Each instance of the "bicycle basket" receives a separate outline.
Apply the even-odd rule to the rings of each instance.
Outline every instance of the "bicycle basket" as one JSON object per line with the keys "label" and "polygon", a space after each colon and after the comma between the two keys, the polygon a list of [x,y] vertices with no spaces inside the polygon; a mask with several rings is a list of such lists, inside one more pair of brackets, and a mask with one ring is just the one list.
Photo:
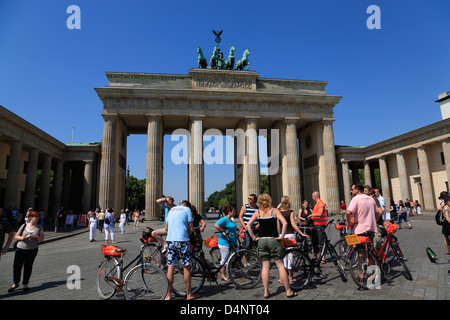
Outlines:
{"label": "bicycle basket", "polygon": [[284,247],[289,247],[297,245],[297,241],[295,239],[285,238],[284,237],[283,242]]}
{"label": "bicycle basket", "polygon": [[397,231],[398,225],[394,223],[391,223],[387,221],[383,223],[385,224],[384,225],[386,229],[388,232],[393,234],[394,233]]}
{"label": "bicycle basket", "polygon": [[205,247],[206,246],[212,248],[217,246],[218,244],[218,238],[215,238],[212,236],[204,240]]}
{"label": "bicycle basket", "polygon": [[102,244],[102,249],[101,251],[103,255],[108,256],[120,257],[121,256],[121,252],[126,252],[123,250],[116,250],[121,248],[111,245],[104,244],[103,246]]}

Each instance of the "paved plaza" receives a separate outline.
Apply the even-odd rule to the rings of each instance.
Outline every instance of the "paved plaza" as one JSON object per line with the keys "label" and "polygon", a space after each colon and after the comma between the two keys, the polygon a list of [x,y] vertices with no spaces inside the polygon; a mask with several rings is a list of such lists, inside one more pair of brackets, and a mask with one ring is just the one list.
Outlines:
{"label": "paved plaza", "polygon": [[[381,289],[361,291],[350,278],[347,283],[342,282],[332,262],[328,260],[323,269],[325,278],[315,277],[311,286],[299,292],[299,296],[288,300],[446,300],[450,300],[450,278],[447,274],[448,268],[441,229],[434,221],[434,213],[428,212],[421,216],[410,217],[413,229],[403,228],[396,232],[413,277],[413,281],[406,280],[401,265],[394,264],[389,278],[381,285]],[[89,234],[85,228],[69,228],[57,233],[46,231],[46,240],[40,246],[38,255],[35,261],[30,283],[31,290],[26,294],[20,288],[11,294],[6,292],[12,283],[12,268],[14,256],[12,250],[0,258],[0,300],[99,300],[96,288],[96,277],[97,269],[102,259],[100,249],[104,239],[104,233],[96,232],[96,242],[89,243]],[[200,293],[200,299],[213,301],[230,300],[235,302],[252,301],[264,302],[262,283],[250,290],[237,290],[232,283],[219,280],[218,284],[206,282]],[[124,263],[132,260],[138,253],[140,244],[139,240],[144,226],[149,225],[155,229],[161,227],[162,223],[158,221],[147,221],[142,224],[137,232],[130,223],[126,228],[125,234],[121,235],[117,224],[115,231],[117,246],[128,248]],[[283,287],[278,282],[277,270],[273,263],[270,282],[271,301],[287,300]],[[217,214],[209,215],[203,239],[215,234],[214,224],[217,220]],[[75,267],[80,269],[80,288],[69,289],[67,281],[74,273]],[[425,253],[426,247],[431,247],[438,255],[442,264],[435,265],[430,262]],[[333,226],[331,230],[332,243],[338,240],[338,234]],[[125,300],[124,294],[119,292],[111,299],[116,300]],[[338,216],[332,216],[328,220],[340,218]],[[209,255],[207,248],[204,248],[208,259]],[[173,297],[178,301],[184,298]]]}

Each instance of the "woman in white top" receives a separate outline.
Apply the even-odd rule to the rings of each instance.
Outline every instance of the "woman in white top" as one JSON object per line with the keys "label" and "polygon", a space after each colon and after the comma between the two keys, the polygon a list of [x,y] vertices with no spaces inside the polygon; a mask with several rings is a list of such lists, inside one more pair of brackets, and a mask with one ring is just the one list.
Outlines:
{"label": "woman in white top", "polygon": [[120,218],[119,223],[119,227],[121,231],[121,234],[124,234],[124,227],[126,220],[126,213],[125,215],[124,210],[121,210]]}
{"label": "woman in white top", "polygon": [[97,227],[98,223],[98,219],[95,212],[93,212],[89,220],[88,229],[90,231],[89,236],[90,243],[91,242],[95,241],[95,234]]}

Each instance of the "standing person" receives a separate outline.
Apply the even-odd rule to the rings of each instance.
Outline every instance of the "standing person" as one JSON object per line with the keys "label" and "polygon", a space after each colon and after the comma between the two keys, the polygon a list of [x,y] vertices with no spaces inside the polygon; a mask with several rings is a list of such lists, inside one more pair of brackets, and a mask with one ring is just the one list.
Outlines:
{"label": "standing person", "polygon": [[[193,218],[193,223],[194,231],[190,236],[190,243],[193,245],[197,245],[202,246],[203,240],[201,234],[204,230],[206,226],[206,222],[205,222],[203,217],[199,214],[195,206],[191,205],[191,210]],[[200,227],[198,231],[194,229],[198,227]]]}
{"label": "standing person", "polygon": [[[259,208],[255,214],[251,218],[247,224],[247,230],[251,239],[258,242],[257,247],[257,253],[262,261],[262,269],[261,273],[264,290],[264,298],[270,298],[269,286],[270,260],[273,258],[278,269],[281,281],[286,291],[287,298],[290,298],[299,295],[290,289],[288,276],[283,264],[284,252],[280,242],[285,236],[287,228],[287,222],[281,213],[279,209],[271,207],[272,199],[268,194],[261,194],[258,198],[258,204]],[[256,220],[258,220],[260,230],[257,237],[254,235],[252,227],[251,227]],[[280,221],[282,228],[280,233],[278,229],[278,221]]]}
{"label": "standing person", "polygon": [[168,220],[168,216],[170,211],[174,206],[174,198],[170,196],[162,198],[156,200],[157,203],[162,206],[162,207],[164,211],[164,227],[161,229],[159,229],[152,231],[151,236],[163,245],[162,253],[166,252],[167,248],[167,242],[161,237],[166,236],[167,236],[167,230],[166,225]]}
{"label": "standing person", "polygon": [[[364,194],[364,187],[360,183],[356,183],[352,185],[351,190],[353,197],[351,201],[347,210],[347,222],[349,226],[355,234],[368,236],[373,243],[374,234],[377,230],[377,224],[376,222],[379,217],[378,213],[378,209],[374,199],[370,196]],[[352,220],[352,215],[353,217],[353,223]]]}
{"label": "standing person", "polygon": [[448,258],[450,259],[450,195],[446,195],[443,197],[444,205],[442,211],[443,214],[445,219],[442,223],[442,233],[444,236],[444,243],[447,249]]}
{"label": "standing person", "polygon": [[63,218],[63,214],[61,209],[58,209],[55,217],[54,225],[55,229],[54,232],[56,233],[59,226],[60,225]]}
{"label": "standing person", "polygon": [[105,219],[105,213],[103,209],[98,213],[97,219],[98,217],[98,228],[102,234],[103,230]]}
{"label": "standing person", "polygon": [[108,239],[110,234],[111,239],[111,243],[116,243],[114,237],[115,239],[114,228],[114,209],[111,208],[106,210],[105,215],[104,225],[105,229],[105,243],[108,244]]}
{"label": "standing person", "polygon": [[342,199],[340,206],[340,210],[342,218],[343,219],[345,219],[346,211],[346,205],[344,201]]}
{"label": "standing person", "polygon": [[[252,245],[252,239],[249,234],[247,230],[247,227],[248,223],[253,215],[258,209],[259,208],[257,204],[257,196],[254,194],[250,194],[248,198],[248,203],[241,207],[241,209],[239,215],[239,220],[241,224],[244,229],[244,237],[245,249],[250,249]],[[254,233],[255,231],[258,223],[256,220],[255,222],[251,227],[253,231]]]}
{"label": "standing person", "polygon": [[174,277],[174,271],[180,258],[183,268],[183,276],[186,288],[187,300],[198,298],[198,295],[192,293],[191,286],[190,259],[191,261],[192,251],[190,247],[189,236],[193,231],[193,219],[191,211],[191,204],[185,200],[178,206],[172,207],[169,214],[167,216],[166,226],[167,234],[166,243],[167,241],[167,253],[166,257],[168,266],[167,277],[169,281],[169,288],[166,296],[166,300],[170,300]]}
{"label": "standing person", "polygon": [[22,226],[16,234],[14,239],[18,240],[13,266],[13,285],[8,290],[8,292],[12,292],[18,288],[20,282],[22,267],[23,269],[23,291],[26,292],[30,290],[28,286],[32,271],[33,264],[38,251],[39,244],[38,243],[44,240],[44,234],[43,229],[39,223],[40,214],[33,210],[29,215],[29,221],[26,225]]}
{"label": "standing person", "polygon": [[126,221],[126,215],[123,209],[122,208],[119,220],[119,226],[122,236],[125,232],[124,228]]}
{"label": "standing person", "polygon": [[[220,265],[226,262],[225,259],[228,255],[230,248],[230,244],[227,238],[227,234],[224,228],[228,228],[228,234],[230,241],[233,246],[237,246],[237,225],[233,222],[233,218],[235,214],[235,210],[231,210],[227,204],[223,208],[223,213],[225,216],[221,218],[216,222],[215,227],[219,232],[220,236],[218,241],[218,245],[221,254],[221,258]],[[226,275],[226,264],[225,264],[221,270],[222,280],[229,281],[229,279]]]}
{"label": "standing person", "polygon": [[[291,204],[289,196],[283,196],[278,207],[282,215],[285,219],[287,223],[287,227],[286,232],[284,238],[292,239],[295,240],[296,238],[295,231],[302,236],[307,238],[309,237],[299,229],[297,225],[297,220],[293,210],[291,208]],[[294,282],[293,273],[294,262],[293,253],[289,253],[289,254],[285,256],[283,260],[284,266],[287,269],[289,282],[290,283]],[[279,220],[278,219],[278,230],[283,230]],[[279,283],[282,283],[282,280],[280,278]]]}
{"label": "standing person", "polygon": [[416,209],[416,213],[419,215],[421,215],[421,206],[419,202],[417,201],[419,200],[416,200],[414,205]]}
{"label": "standing person", "polygon": [[387,216],[387,206],[384,198],[381,194],[379,189],[378,188],[374,188],[376,189],[373,189],[375,196],[377,199],[380,205],[383,209],[383,213],[382,217],[383,221],[386,220],[390,220],[390,217]]}
{"label": "standing person", "polygon": [[[402,221],[403,219],[408,225],[410,230],[412,227],[407,218],[408,212],[407,206],[405,204],[404,205],[402,200],[399,200],[398,220],[398,228],[401,229]],[[408,201],[405,203],[409,203]]]}
{"label": "standing person", "polygon": [[89,238],[90,242],[96,241],[95,240],[95,234],[98,224],[98,219],[95,212],[94,212],[92,213],[91,214],[91,218],[90,216],[88,225],[87,229],[89,230]]}
{"label": "standing person", "polygon": [[390,202],[390,211],[389,209],[390,215],[390,219],[395,222],[396,220],[397,222],[397,217],[398,213],[397,212],[397,208],[395,203],[393,199],[391,199]]}
{"label": "standing person", "polygon": [[301,207],[299,210],[298,217],[300,221],[301,226],[305,226],[309,225],[309,220],[311,219],[310,217],[312,213],[307,200],[303,200]]}
{"label": "standing person", "polygon": [[137,230],[138,230],[139,226],[139,221],[140,215],[139,211],[135,209],[133,215],[134,229]]}
{"label": "standing person", "polygon": [[[13,226],[11,225],[3,215],[3,210],[0,206],[0,247],[1,249],[0,256],[6,254],[10,246],[14,236]],[[4,241],[6,233],[7,235],[8,233],[8,238],[6,242],[5,246],[3,246]]]}
{"label": "standing person", "polygon": [[[326,206],[323,200],[320,199],[320,192],[316,191],[312,193],[312,198],[315,203],[315,205],[312,211],[311,218],[316,228],[312,234],[312,240],[314,255],[314,259],[317,259],[317,255],[320,251],[324,244],[324,236],[325,228],[328,222],[327,217]],[[325,253],[322,259],[321,264],[325,264]]]}

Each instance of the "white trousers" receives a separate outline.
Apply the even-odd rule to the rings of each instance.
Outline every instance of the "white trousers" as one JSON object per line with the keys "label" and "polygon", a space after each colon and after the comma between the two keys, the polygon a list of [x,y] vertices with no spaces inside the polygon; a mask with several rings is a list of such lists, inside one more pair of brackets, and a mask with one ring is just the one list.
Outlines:
{"label": "white trousers", "polygon": [[111,240],[114,241],[114,228],[110,228],[108,227],[106,228],[105,229],[105,240],[108,241],[108,237],[110,233],[111,236]]}

